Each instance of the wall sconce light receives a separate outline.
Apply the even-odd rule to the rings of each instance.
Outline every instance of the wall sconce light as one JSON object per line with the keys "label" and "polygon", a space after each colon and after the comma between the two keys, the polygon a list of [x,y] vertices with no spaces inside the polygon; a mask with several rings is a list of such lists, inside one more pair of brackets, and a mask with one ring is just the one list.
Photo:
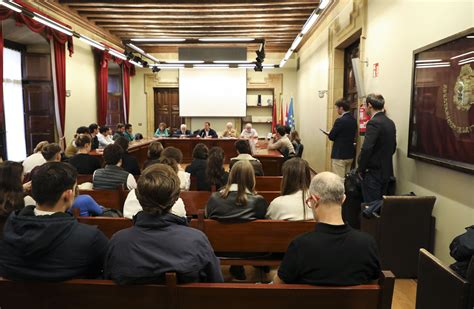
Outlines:
{"label": "wall sconce light", "polygon": [[319,98],[324,98],[324,95],[329,92],[327,91],[329,90],[319,90],[318,93]]}

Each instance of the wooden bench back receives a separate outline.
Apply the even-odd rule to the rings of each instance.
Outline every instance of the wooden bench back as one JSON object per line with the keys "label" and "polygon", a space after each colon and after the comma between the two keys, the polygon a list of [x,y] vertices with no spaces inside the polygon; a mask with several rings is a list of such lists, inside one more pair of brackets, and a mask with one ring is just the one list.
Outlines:
{"label": "wooden bench back", "polygon": [[184,203],[186,210],[186,214],[189,216],[197,216],[199,210],[203,210],[206,206],[210,196],[211,196],[211,192],[205,191],[181,191],[180,196]]}
{"label": "wooden bench back", "polygon": [[139,308],[152,309],[182,309],[186,308],[207,309],[227,308],[232,309],[259,309],[263,308],[284,309],[293,307],[301,309],[311,308],[348,309],[390,309],[392,301],[394,278],[390,272],[382,272],[380,278],[377,283],[365,285],[344,287],[332,287],[301,285],[280,285],[228,283],[194,283],[181,285],[176,284],[176,274],[166,274],[166,285],[138,285],[118,286],[108,280],[72,280],[60,283],[26,282],[16,282],[0,279],[0,308],[5,309],[31,309],[62,308],[77,309],[81,308],[98,309],[108,308],[121,309]]}
{"label": "wooden bench back", "polygon": [[98,204],[107,208],[117,209],[123,212],[123,207],[128,191],[124,191],[123,187],[118,187],[117,189],[113,190],[98,189],[88,190],[79,190],[79,194],[86,194],[91,196]]}
{"label": "wooden bench back", "polygon": [[89,224],[87,225],[97,226],[99,230],[100,230],[109,238],[111,238],[113,234],[123,229],[130,228],[133,224],[132,220],[127,218],[123,218],[101,217],[77,217],[77,219],[80,223]]}
{"label": "wooden bench back", "polygon": [[256,185],[255,190],[258,191],[280,191],[281,188],[282,176],[256,176]]}
{"label": "wooden bench back", "polygon": [[447,266],[446,266],[437,258],[425,249],[420,249],[418,263],[418,280],[416,296],[416,309],[439,309],[443,308],[462,309],[471,309],[474,304],[472,303],[474,295],[470,297],[470,293],[474,294],[473,282],[469,282],[461,277]]}
{"label": "wooden bench back", "polygon": [[93,175],[91,174],[78,174],[77,177],[77,184],[81,184],[87,182],[93,182]]}

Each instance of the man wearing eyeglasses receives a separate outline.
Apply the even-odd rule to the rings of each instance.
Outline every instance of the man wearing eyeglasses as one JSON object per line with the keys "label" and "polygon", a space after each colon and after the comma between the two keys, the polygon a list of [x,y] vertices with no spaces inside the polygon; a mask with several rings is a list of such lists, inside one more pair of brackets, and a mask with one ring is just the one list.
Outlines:
{"label": "man wearing eyeglasses", "polygon": [[341,207],[345,198],[343,180],[337,175],[330,172],[322,172],[312,179],[309,190],[309,196],[305,203],[312,210],[316,223],[315,230],[302,235],[293,240],[289,246],[273,283],[325,285],[340,286],[365,284],[378,278],[381,270],[375,241],[370,235],[353,229],[342,220]]}

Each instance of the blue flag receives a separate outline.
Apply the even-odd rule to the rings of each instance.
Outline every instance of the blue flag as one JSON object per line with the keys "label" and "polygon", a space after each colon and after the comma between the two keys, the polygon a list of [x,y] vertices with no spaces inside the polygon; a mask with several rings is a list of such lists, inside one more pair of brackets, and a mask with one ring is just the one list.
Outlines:
{"label": "blue flag", "polygon": [[291,96],[290,102],[287,119],[287,125],[291,127],[293,130],[295,127],[294,109],[293,107],[293,99]]}

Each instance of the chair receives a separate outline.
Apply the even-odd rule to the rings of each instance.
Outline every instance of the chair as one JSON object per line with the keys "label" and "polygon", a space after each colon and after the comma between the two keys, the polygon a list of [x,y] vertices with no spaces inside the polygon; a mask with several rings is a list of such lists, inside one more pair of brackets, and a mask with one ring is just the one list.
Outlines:
{"label": "chair", "polygon": [[466,279],[461,277],[447,266],[444,265],[440,260],[424,249],[420,249],[418,265],[418,280],[416,296],[416,309],[440,309],[444,308],[457,309],[469,309],[473,308],[474,302],[474,258],[472,258],[467,273]]}
{"label": "chair", "polygon": [[380,215],[370,219],[361,217],[361,230],[369,233],[376,239],[380,254],[382,269],[390,269],[397,277],[406,278],[413,278],[417,276],[417,271],[418,253],[420,248],[427,248],[429,252],[433,252],[435,219],[432,215],[432,211],[436,200],[435,196],[384,196],[382,205]]}

